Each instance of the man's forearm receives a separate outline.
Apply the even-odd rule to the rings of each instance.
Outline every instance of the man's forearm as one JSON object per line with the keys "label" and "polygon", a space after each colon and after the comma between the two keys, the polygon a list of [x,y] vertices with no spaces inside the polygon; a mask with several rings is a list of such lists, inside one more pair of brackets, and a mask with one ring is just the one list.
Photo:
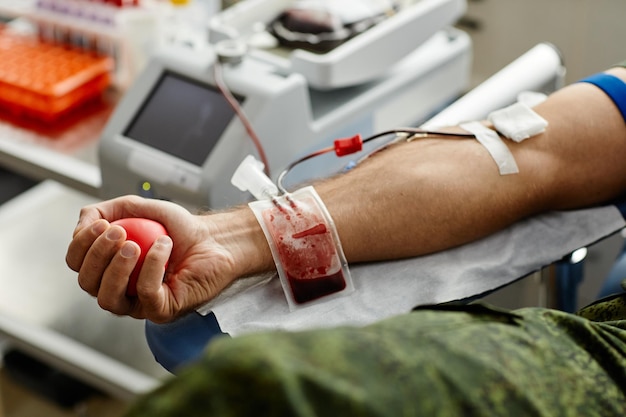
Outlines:
{"label": "man's forearm", "polygon": [[[546,132],[518,144],[505,139],[520,168],[520,174],[501,176],[489,154],[477,141],[470,139],[424,139],[397,145],[375,156],[353,171],[315,186],[335,220],[349,262],[366,261],[419,255],[449,248],[477,239],[501,229],[520,219],[546,210],[579,208],[608,201],[626,191],[626,125],[615,105],[602,91],[589,84],[574,84],[552,95],[535,110],[550,122]],[[625,69],[614,69],[613,73],[624,77]]]}
{"label": "man's forearm", "polygon": [[[626,192],[626,125],[617,108],[603,92],[589,84],[574,84],[553,94],[534,109],[550,123],[545,132],[520,143],[503,139],[515,157],[520,173],[513,175],[500,175],[496,164],[485,148],[476,140],[463,137],[418,139],[412,142],[394,145],[372,157],[350,172],[319,182],[315,186],[335,222],[348,262],[371,261],[416,256],[443,250],[473,241],[502,229],[521,219],[544,211],[579,208],[602,203]],[[248,211],[247,231],[256,237],[254,265],[247,265],[247,272],[258,272],[272,267],[271,255],[259,228]],[[626,69],[618,68],[610,71],[626,80]]]}

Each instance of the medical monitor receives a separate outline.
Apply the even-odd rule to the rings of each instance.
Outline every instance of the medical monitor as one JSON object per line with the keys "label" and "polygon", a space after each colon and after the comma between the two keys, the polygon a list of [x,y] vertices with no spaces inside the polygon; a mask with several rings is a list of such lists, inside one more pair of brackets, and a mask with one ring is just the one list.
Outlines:
{"label": "medical monitor", "polygon": [[[198,166],[202,166],[234,116],[234,111],[225,98],[218,90],[194,80],[166,70],[122,135],[127,138],[141,143]],[[243,97],[237,96],[238,101],[243,102]]]}

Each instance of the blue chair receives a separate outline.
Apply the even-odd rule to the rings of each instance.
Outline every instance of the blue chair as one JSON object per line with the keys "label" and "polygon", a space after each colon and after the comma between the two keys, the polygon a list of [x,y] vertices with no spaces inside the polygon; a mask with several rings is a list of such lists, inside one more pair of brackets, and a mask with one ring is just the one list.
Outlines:
{"label": "blue chair", "polygon": [[626,289],[621,285],[626,279],[626,240],[625,240],[620,253],[602,286],[598,296],[602,298],[609,295],[626,291]]}
{"label": "blue chair", "polygon": [[587,251],[587,248],[581,248],[568,255],[561,260],[555,263],[556,289],[556,308],[562,311],[572,313],[577,310],[577,302],[578,288],[584,277],[584,268]]}
{"label": "blue chair", "polygon": [[218,336],[226,335],[221,329],[215,316],[212,312],[204,316],[193,312],[171,323],[157,324],[146,320],[145,328],[146,338],[149,347],[158,363],[171,373],[176,373],[180,367],[191,363],[200,357],[211,339]]}

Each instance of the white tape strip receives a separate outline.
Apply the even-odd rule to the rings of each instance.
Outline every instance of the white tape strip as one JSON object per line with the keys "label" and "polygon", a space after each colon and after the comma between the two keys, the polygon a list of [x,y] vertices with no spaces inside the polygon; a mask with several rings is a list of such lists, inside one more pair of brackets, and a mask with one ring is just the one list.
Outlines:
{"label": "white tape strip", "polygon": [[486,148],[496,163],[501,175],[517,174],[519,171],[518,167],[512,154],[506,145],[495,131],[488,128],[479,122],[470,122],[461,124],[460,127],[475,135],[476,139]]}

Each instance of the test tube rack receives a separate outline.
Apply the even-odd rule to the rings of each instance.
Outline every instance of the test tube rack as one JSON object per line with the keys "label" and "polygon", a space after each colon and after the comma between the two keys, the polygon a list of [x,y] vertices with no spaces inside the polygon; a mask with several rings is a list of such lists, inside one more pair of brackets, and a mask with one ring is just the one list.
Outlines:
{"label": "test tube rack", "polygon": [[0,102],[0,114],[25,119],[47,122],[53,122],[89,101],[100,97],[111,81],[110,74],[113,64],[112,57],[100,56],[46,42],[30,36],[9,31],[0,27]]}
{"label": "test tube rack", "polygon": [[92,53],[109,56],[113,59],[112,82],[114,86],[122,90],[126,88],[143,67],[150,52],[148,45],[155,36],[157,30],[158,16],[157,10],[150,2],[137,0],[37,0],[31,10],[23,16],[34,24],[39,37],[44,41],[69,46]]}

